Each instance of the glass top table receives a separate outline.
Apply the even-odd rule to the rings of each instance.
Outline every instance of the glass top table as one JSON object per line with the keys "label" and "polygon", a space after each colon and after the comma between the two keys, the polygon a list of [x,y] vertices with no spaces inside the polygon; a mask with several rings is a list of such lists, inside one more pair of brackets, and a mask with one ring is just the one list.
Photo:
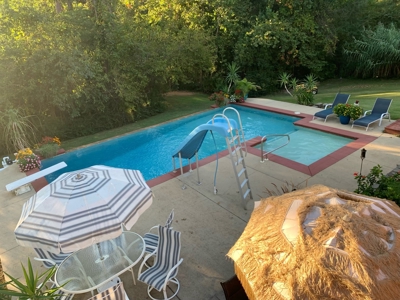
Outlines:
{"label": "glass top table", "polygon": [[132,272],[134,283],[135,280],[132,268],[142,257],[144,253],[144,241],[142,237],[136,233],[128,231],[124,231],[121,235],[114,239],[98,243],[73,253],[64,260],[59,266],[55,274],[55,281],[58,286],[62,286],[63,291],[74,294],[90,292],[102,285],[107,283],[116,277],[128,270]]}

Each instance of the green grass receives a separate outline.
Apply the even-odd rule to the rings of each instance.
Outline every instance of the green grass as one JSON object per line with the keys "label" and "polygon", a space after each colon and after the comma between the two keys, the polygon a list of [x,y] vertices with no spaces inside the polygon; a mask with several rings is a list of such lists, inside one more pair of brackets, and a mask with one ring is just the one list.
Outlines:
{"label": "green grass", "polygon": [[135,131],[144,128],[155,125],[178,118],[209,109],[213,103],[208,99],[208,95],[197,93],[192,93],[189,95],[175,95],[167,96],[167,109],[162,113],[140,121],[117,128],[97,133],[92,135],[86,136],[64,141],[62,141],[62,148],[69,150],[99,141]]}
{"label": "green grass", "polygon": [[[360,102],[360,106],[365,110],[370,110],[373,106],[376,98],[387,98],[394,99],[389,110],[391,115],[391,119],[395,120],[400,119],[400,80],[360,80],[338,79],[334,80],[330,80],[323,82],[318,85],[318,94],[314,96],[314,103],[332,103],[335,96],[338,92],[350,94],[349,103],[353,103],[358,99]],[[262,97],[260,97],[286,102],[297,103],[296,97],[292,97],[284,91]]]}
{"label": "green grass", "polygon": [[[323,82],[318,85],[319,91],[314,99],[314,103],[331,103],[338,92],[350,94],[349,103],[354,103],[356,99],[360,101],[360,106],[365,110],[371,110],[377,97],[386,98],[391,98],[393,101],[389,111],[393,120],[400,119],[400,80],[360,80],[336,79]],[[166,111],[158,115],[121,127],[91,135],[62,142],[62,147],[66,150],[68,150],[134,131],[185,116],[191,114],[209,109],[213,103],[208,100],[208,95],[197,93],[182,95],[174,93],[167,97],[167,107]],[[297,103],[296,97],[292,97],[282,90],[281,92],[260,97],[286,102]]]}

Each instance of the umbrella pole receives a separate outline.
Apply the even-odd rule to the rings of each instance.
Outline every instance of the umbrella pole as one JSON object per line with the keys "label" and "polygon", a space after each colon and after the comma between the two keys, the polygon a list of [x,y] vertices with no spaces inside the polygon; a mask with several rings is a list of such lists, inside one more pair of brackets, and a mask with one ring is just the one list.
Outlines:
{"label": "umbrella pole", "polygon": [[99,252],[99,256],[101,256],[94,262],[98,263],[103,261],[109,257],[109,255],[107,255],[103,256],[100,245],[100,243],[97,243],[97,247]]}

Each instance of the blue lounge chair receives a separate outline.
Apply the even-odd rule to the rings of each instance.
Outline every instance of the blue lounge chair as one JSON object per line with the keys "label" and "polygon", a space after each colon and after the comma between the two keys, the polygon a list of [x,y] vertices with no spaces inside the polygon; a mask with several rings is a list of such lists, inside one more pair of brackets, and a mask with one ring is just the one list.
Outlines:
{"label": "blue lounge chair", "polygon": [[379,121],[379,126],[381,125],[383,117],[384,118],[388,118],[390,122],[390,116],[389,109],[393,99],[377,98],[375,102],[372,110],[369,110],[364,113],[364,116],[354,121],[352,127],[355,126],[362,126],[366,127],[366,132],[368,129],[370,124]]}
{"label": "blue lounge chair", "polygon": [[346,104],[348,101],[350,97],[350,95],[349,94],[345,94],[337,93],[337,95],[336,95],[333,103],[331,104],[327,104],[325,107],[325,109],[314,114],[314,115],[313,119],[318,118],[324,119],[324,122],[326,122],[327,118],[330,116],[332,116],[336,114],[333,112],[333,108],[338,104]]}

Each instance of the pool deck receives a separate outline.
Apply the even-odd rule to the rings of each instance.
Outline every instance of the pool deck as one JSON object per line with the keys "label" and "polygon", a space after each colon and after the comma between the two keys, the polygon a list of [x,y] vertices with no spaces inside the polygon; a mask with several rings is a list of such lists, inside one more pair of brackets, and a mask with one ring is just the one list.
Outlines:
{"label": "pool deck", "polygon": [[[178,276],[181,286],[178,296],[173,299],[190,299],[221,300],[225,299],[220,284],[234,274],[232,262],[225,255],[241,234],[251,214],[253,202],[248,203],[248,210],[243,209],[229,157],[220,157],[217,178],[218,194],[213,194],[213,179],[216,162],[208,160],[203,161],[199,170],[202,183],[198,186],[196,172],[185,173],[182,177],[172,173],[161,180],[150,181],[155,198],[153,204],[139,219],[131,230],[143,235],[153,225],[164,223],[171,209],[175,209],[174,229],[182,232],[182,243],[181,256],[184,260],[179,270]],[[309,170],[305,170],[287,161],[280,161],[278,157],[271,156],[269,161],[260,164],[259,151],[251,150],[246,158],[247,167],[254,200],[269,197],[265,189],[276,190],[275,185],[279,188],[287,183],[302,187],[320,184],[343,190],[354,191],[357,185],[353,174],[360,171],[361,162],[359,149],[364,147],[367,151],[362,169],[365,174],[375,165],[381,165],[385,174],[392,171],[400,161],[400,138],[381,132],[390,122],[385,119],[381,127],[373,126],[367,133],[363,127],[351,128],[351,125],[342,125],[336,118],[331,118],[325,123],[320,120],[312,120],[312,115],[321,109],[265,99],[247,99],[247,104],[266,106],[272,111],[300,112],[308,124],[322,130],[358,137],[348,149],[334,155],[326,161]],[[0,216],[1,220],[0,237],[0,256],[4,270],[17,278],[22,276],[20,262],[26,264],[28,256],[33,260],[34,254],[32,249],[19,246],[15,240],[13,232],[18,221],[23,203],[33,195],[33,191],[17,196],[5,190],[5,185],[26,175],[18,171],[16,164],[0,171]],[[129,274],[122,274],[122,279],[130,299],[148,299],[145,285],[139,281],[135,287]],[[34,266],[39,272],[46,269],[38,262],[34,260]],[[87,299],[90,295],[76,295],[73,299]],[[138,265],[134,269],[137,275]],[[184,183],[186,190],[181,188]]]}

